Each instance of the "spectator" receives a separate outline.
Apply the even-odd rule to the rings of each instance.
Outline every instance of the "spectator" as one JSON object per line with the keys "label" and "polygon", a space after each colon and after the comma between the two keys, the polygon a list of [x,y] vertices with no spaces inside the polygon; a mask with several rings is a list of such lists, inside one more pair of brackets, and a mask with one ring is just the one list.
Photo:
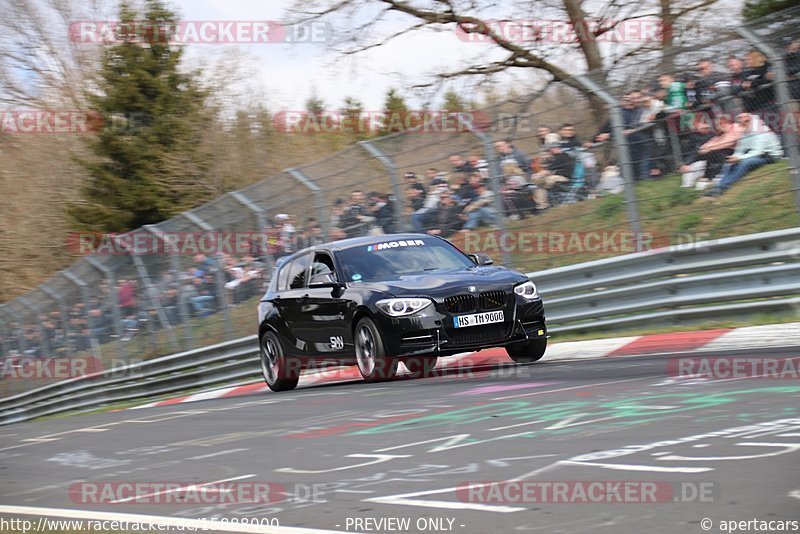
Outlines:
{"label": "spectator", "polygon": [[774,91],[772,85],[773,74],[764,54],[756,50],[751,50],[746,56],[746,62],[747,68],[742,72],[743,81],[741,86],[744,92],[741,94],[744,111],[748,113],[757,113],[763,120],[766,114],[774,111]]}
{"label": "spectator", "polygon": [[455,202],[453,197],[449,191],[443,191],[439,196],[440,205],[435,215],[435,227],[428,230],[427,234],[448,238],[462,228],[463,222],[460,216],[462,209],[460,205]]}
{"label": "spectator", "polygon": [[530,175],[530,162],[526,155],[521,152],[520,150],[513,146],[510,140],[501,140],[495,142],[495,149],[497,152],[501,165],[507,162],[515,163],[522,171],[526,176],[526,177]]}
{"label": "spectator", "polygon": [[424,232],[429,228],[435,218],[435,213],[439,206],[439,196],[442,192],[449,191],[449,187],[442,178],[435,178],[431,183],[423,205],[420,209],[416,210],[411,216],[411,224],[415,231]]}
{"label": "spectator", "polygon": [[676,80],[672,74],[662,74],[659,78],[659,86],[665,91],[664,104],[665,102],[667,112],[672,112],[686,109],[688,101],[685,89],[685,83]]}
{"label": "spectator", "polygon": [[414,187],[408,187],[405,194],[406,199],[405,214],[411,215],[423,207],[425,200],[424,195],[422,195],[418,189]]}
{"label": "spectator", "polygon": [[451,166],[451,172],[462,172],[471,173],[475,171],[475,170],[469,162],[465,160],[461,154],[455,153],[449,156],[449,162]]}
{"label": "spectator", "polygon": [[334,204],[331,210],[330,219],[330,226],[334,227],[341,227],[341,221],[345,211],[344,200],[339,198],[334,201]]}
{"label": "spectator", "polygon": [[792,100],[800,100],[800,40],[787,37],[785,51],[785,63],[791,96]]}
{"label": "spectator", "polygon": [[701,106],[712,104],[715,100],[718,84],[722,81],[722,77],[715,70],[713,62],[708,59],[704,59],[698,62],[696,69],[697,77],[695,83],[696,100],[694,108]]}
{"label": "spectator", "polygon": [[467,180],[467,175],[464,173],[454,173],[451,178],[450,187],[453,200],[462,206],[468,203],[477,196]]}
{"label": "spectator", "polygon": [[388,195],[373,191],[370,195],[370,214],[375,220],[375,222],[384,234],[389,234],[394,233],[394,207]]}
{"label": "spectator", "polygon": [[576,135],[575,128],[573,123],[564,123],[560,129],[559,132],[562,151],[578,150],[583,145]]}
{"label": "spectator", "polygon": [[370,223],[374,222],[374,218],[370,216],[366,204],[366,196],[361,190],[356,190],[351,193],[351,204],[346,208],[344,216],[341,222],[344,230],[348,237],[365,236],[368,232]]}
{"label": "spectator", "polygon": [[502,167],[504,179],[503,185],[501,189],[501,193],[506,211],[513,220],[524,219],[529,211],[533,209],[528,194],[528,183],[521,168],[513,161],[504,161]]}
{"label": "spectator", "polygon": [[[423,200],[426,193],[426,189],[425,185],[419,182],[417,176],[414,172],[406,172],[404,176],[406,183],[406,187],[409,188],[409,187],[417,189],[419,191],[420,195]],[[433,176],[429,179],[432,179],[438,175],[438,171],[435,169],[428,169],[427,173],[433,173]]]}
{"label": "spectator", "polygon": [[295,238],[296,230],[293,217],[285,213],[280,213],[275,216],[276,223],[281,224],[279,238],[279,245],[282,250],[284,255],[288,255],[295,252]]}
{"label": "spectator", "polygon": [[479,182],[477,189],[478,197],[464,208],[461,218],[466,221],[462,230],[473,230],[480,226],[491,225],[495,223],[496,219],[496,212],[493,205],[494,199],[494,193],[489,189],[485,183]]}
{"label": "spectator", "polygon": [[551,133],[551,127],[544,125],[537,127],[536,136],[539,142],[540,147],[544,148],[546,143],[545,139],[547,135]]}
{"label": "spectator", "polygon": [[728,114],[723,114],[718,117],[718,134],[700,147],[698,151],[698,155],[699,161],[705,161],[704,171],[703,175],[697,182],[695,187],[699,190],[705,189],[711,181],[720,171],[728,156],[732,154],[738,141],[744,133],[744,128],[738,123],[732,120]]}
{"label": "spectator", "polygon": [[737,116],[737,121],[745,130],[743,135],[738,142],[733,153],[722,167],[721,180],[717,185],[706,193],[706,197],[718,197],[728,190],[731,186],[747,174],[760,167],[774,162],[778,158],[784,156],[779,137],[767,127],[756,114],[743,113]]}
{"label": "spectator", "polygon": [[693,187],[699,178],[704,175],[706,166],[706,161],[699,152],[702,147],[713,138],[713,132],[709,123],[705,121],[697,121],[694,129],[690,134],[686,136],[686,142],[684,148],[683,158],[684,164],[679,168],[682,175],[682,180],[681,187],[688,188]]}
{"label": "spectator", "polygon": [[488,164],[485,159],[482,159],[479,155],[473,154],[468,157],[468,161],[471,166],[476,170],[476,172],[480,173],[483,178],[488,178],[489,174],[488,168]]}
{"label": "spectator", "polygon": [[545,163],[545,168],[541,171],[533,176],[532,180],[537,187],[534,191],[534,201],[538,212],[543,212],[551,207],[550,198],[550,191],[557,192],[562,192],[567,188],[572,176],[574,165],[574,161],[569,155],[564,153],[561,149],[560,143],[555,142],[546,145],[549,155]]}

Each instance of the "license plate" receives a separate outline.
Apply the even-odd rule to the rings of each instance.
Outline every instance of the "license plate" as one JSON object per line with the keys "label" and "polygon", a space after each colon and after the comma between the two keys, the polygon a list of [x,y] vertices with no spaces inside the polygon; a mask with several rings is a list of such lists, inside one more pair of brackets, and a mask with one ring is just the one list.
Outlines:
{"label": "license plate", "polygon": [[504,320],[504,311],[495,311],[489,312],[458,316],[453,317],[455,328],[459,328],[483,325],[487,324],[503,322]]}

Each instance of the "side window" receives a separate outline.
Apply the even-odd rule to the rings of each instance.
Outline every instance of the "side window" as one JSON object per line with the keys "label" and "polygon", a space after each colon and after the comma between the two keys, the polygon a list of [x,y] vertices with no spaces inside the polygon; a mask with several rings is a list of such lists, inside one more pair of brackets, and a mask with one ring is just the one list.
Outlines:
{"label": "side window", "polygon": [[316,253],[311,267],[310,280],[311,280],[320,275],[329,274],[335,279],[335,275],[333,262],[330,256],[326,253]]}
{"label": "side window", "polygon": [[290,270],[291,272],[292,262],[286,264],[282,267],[278,276],[278,280],[277,291],[284,291],[288,289],[288,285]]}
{"label": "side window", "polygon": [[299,289],[305,287],[306,283],[306,275],[312,259],[312,254],[307,254],[294,260],[291,264],[289,275],[289,289]]}

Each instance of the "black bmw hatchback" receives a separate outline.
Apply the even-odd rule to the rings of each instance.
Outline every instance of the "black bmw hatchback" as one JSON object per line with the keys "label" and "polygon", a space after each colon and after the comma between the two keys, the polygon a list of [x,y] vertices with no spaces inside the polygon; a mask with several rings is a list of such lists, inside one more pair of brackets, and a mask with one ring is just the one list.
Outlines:
{"label": "black bmw hatchback", "polygon": [[393,378],[401,360],[412,374],[425,376],[432,372],[438,357],[503,345],[514,362],[525,363],[539,360],[546,352],[547,336],[543,305],[535,285],[524,274],[497,266],[484,254],[467,255],[443,238],[420,234],[396,234],[342,240],[306,249],[279,260],[269,287],[259,305],[259,336],[262,370],[268,386],[276,392],[296,387],[302,368],[324,362],[356,365],[366,381],[378,381]]}

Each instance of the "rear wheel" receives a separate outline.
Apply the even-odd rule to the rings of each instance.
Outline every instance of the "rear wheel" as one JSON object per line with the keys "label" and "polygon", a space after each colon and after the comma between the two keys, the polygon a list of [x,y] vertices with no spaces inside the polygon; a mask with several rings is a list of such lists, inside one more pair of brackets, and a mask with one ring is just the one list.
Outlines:
{"label": "rear wheel", "polygon": [[398,362],[396,358],[387,356],[381,334],[372,319],[365,317],[358,322],[355,329],[355,350],[358,369],[365,381],[372,382],[377,382],[392,379],[396,376]]}
{"label": "rear wheel", "polygon": [[426,377],[432,376],[435,371],[435,367],[438,360],[438,356],[419,356],[417,357],[410,357],[403,359],[403,362],[413,378]]}
{"label": "rear wheel", "polygon": [[264,378],[269,388],[276,392],[294,389],[297,385],[299,380],[299,365],[293,365],[293,361],[286,358],[278,337],[275,333],[268,331],[261,337],[261,365]]}
{"label": "rear wheel", "polygon": [[512,344],[505,347],[507,353],[512,360],[517,363],[531,363],[537,361],[542,358],[545,353],[547,345],[547,338],[541,338]]}

